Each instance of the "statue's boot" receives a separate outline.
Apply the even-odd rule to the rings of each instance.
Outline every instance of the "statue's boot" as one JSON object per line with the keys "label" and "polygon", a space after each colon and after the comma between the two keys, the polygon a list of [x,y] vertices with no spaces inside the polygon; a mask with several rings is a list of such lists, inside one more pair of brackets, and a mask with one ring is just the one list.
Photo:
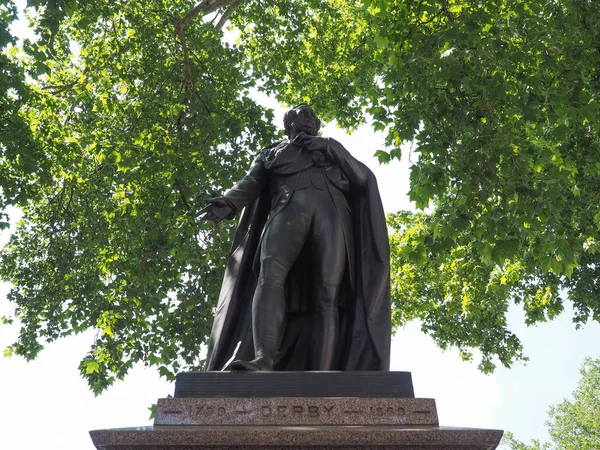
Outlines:
{"label": "statue's boot", "polygon": [[319,311],[313,319],[316,333],[314,333],[312,345],[313,353],[311,359],[310,370],[326,371],[335,370],[337,357],[338,346],[337,342],[338,338],[339,318],[337,310],[326,310],[324,311]]}
{"label": "statue's boot", "polygon": [[274,364],[272,359],[268,357],[260,357],[250,361],[238,360],[234,361],[229,365],[232,371],[274,371]]}
{"label": "statue's boot", "polygon": [[252,311],[252,322],[255,359],[250,361],[238,360],[231,363],[231,370],[238,371],[273,371],[278,351],[282,338],[285,325],[285,307],[284,284],[287,271],[282,264],[270,258],[261,263],[261,272],[253,300]]}

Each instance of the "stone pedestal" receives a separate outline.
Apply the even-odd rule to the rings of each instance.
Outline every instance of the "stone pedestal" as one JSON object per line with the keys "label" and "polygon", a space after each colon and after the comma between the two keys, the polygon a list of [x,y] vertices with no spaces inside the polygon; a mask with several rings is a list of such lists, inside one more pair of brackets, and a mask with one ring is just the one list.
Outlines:
{"label": "stone pedestal", "polygon": [[503,432],[498,430],[439,427],[435,400],[414,398],[410,374],[401,372],[284,372],[256,373],[197,373],[180,375],[177,380],[174,398],[159,399],[154,426],[149,427],[97,430],[89,432],[96,447],[102,450],[210,450],[306,449],[317,450],[333,449],[426,450],[492,450],[497,447]]}
{"label": "stone pedestal", "polygon": [[209,399],[185,398],[159,399],[154,425],[200,425],[223,426],[233,425],[256,426],[270,425],[289,426],[371,425],[439,425],[434,399],[396,398],[342,398],[273,397],[269,398],[239,398]]}

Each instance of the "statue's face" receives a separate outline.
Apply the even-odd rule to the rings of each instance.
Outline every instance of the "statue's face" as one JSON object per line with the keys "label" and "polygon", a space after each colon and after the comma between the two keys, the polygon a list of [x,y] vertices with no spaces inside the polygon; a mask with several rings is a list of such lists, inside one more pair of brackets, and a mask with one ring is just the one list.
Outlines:
{"label": "statue's face", "polygon": [[308,135],[316,136],[318,133],[320,122],[318,118],[308,109],[300,107],[301,108],[294,108],[298,115],[292,123],[292,127],[298,132],[304,131]]}

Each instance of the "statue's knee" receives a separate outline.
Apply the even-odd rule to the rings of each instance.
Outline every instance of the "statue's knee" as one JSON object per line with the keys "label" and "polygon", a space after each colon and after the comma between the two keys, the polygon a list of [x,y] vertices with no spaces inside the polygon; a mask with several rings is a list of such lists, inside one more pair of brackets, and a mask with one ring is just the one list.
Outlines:
{"label": "statue's knee", "polygon": [[264,284],[277,285],[283,286],[289,269],[285,263],[279,259],[273,256],[266,256],[261,259],[260,282]]}
{"label": "statue's knee", "polygon": [[338,313],[338,299],[339,285],[331,285],[329,286],[321,286],[317,289],[315,289],[316,294],[315,303],[315,308],[318,312],[325,313]]}

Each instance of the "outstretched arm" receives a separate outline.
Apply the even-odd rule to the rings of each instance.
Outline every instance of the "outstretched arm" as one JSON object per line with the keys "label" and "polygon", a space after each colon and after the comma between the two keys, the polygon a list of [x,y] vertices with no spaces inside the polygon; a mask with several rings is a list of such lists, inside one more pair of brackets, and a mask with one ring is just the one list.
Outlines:
{"label": "outstretched arm", "polygon": [[210,220],[217,223],[224,219],[233,219],[238,212],[244,207],[253,201],[259,196],[266,181],[267,176],[261,153],[253,162],[247,174],[221,197],[208,200],[207,205],[196,215],[201,219]]}

